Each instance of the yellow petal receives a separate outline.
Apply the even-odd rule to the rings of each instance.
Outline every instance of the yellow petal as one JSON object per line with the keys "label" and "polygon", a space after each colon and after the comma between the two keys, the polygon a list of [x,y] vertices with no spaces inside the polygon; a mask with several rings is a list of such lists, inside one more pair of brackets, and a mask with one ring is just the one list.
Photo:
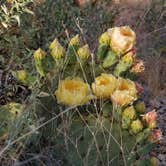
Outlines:
{"label": "yellow petal", "polygon": [[133,48],[136,42],[136,35],[134,31],[128,26],[123,26],[121,27],[117,27],[109,29],[108,28],[108,32],[109,34],[111,39],[111,43],[110,45],[113,51],[114,51],[119,54],[122,54],[128,51]]}
{"label": "yellow petal", "polygon": [[80,79],[79,78],[75,78],[73,79],[69,79],[61,80],[59,84],[58,88],[55,93],[55,94],[57,98],[58,103],[62,103],[69,106],[77,105],[81,105],[85,104],[90,100],[92,96],[90,90],[89,85],[85,83]]}
{"label": "yellow petal", "polygon": [[95,82],[93,83],[92,84],[92,89],[94,94],[99,98],[110,98],[111,96],[111,95],[116,88],[117,84],[117,80],[113,75],[109,74],[101,74],[101,76],[97,76],[99,77],[95,78]]}

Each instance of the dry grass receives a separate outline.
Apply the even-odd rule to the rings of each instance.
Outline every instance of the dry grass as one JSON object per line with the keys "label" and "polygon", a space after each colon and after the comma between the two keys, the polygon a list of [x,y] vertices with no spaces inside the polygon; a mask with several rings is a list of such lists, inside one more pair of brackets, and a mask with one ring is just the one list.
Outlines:
{"label": "dry grass", "polygon": [[158,96],[162,96],[166,95],[166,60],[164,56],[149,56],[145,58],[145,61],[146,69],[144,74],[141,78],[147,85],[150,91],[153,96],[154,97]]}

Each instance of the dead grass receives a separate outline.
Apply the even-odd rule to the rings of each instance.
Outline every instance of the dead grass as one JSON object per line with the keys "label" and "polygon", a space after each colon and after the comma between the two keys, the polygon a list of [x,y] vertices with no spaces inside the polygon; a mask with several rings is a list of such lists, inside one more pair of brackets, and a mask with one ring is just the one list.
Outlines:
{"label": "dead grass", "polygon": [[164,56],[149,56],[145,58],[146,69],[143,78],[145,82],[146,82],[148,87],[150,91],[153,96],[153,97],[160,96],[165,96],[166,94],[166,60]]}

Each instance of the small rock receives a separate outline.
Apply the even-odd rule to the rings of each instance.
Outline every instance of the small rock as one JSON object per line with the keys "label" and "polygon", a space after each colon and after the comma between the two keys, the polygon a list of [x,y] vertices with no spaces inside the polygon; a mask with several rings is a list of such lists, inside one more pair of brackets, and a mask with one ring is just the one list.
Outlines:
{"label": "small rock", "polygon": [[87,7],[85,6],[93,4],[97,1],[95,0],[75,0],[75,3],[80,7]]}
{"label": "small rock", "polygon": [[166,154],[159,154],[158,157],[159,160],[164,161],[166,160]]}

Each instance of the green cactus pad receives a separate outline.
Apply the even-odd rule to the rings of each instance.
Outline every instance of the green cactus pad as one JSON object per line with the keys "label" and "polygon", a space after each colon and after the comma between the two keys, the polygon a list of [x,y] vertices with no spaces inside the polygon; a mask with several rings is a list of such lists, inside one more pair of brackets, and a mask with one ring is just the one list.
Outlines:
{"label": "green cactus pad", "polygon": [[101,44],[101,46],[100,44],[97,52],[97,56],[99,60],[102,60],[106,57],[108,49],[108,45],[104,44]]}
{"label": "green cactus pad", "polygon": [[110,50],[107,54],[107,55],[103,62],[103,66],[104,68],[108,68],[115,64],[117,61],[118,63],[118,57],[115,52],[111,51]]}

